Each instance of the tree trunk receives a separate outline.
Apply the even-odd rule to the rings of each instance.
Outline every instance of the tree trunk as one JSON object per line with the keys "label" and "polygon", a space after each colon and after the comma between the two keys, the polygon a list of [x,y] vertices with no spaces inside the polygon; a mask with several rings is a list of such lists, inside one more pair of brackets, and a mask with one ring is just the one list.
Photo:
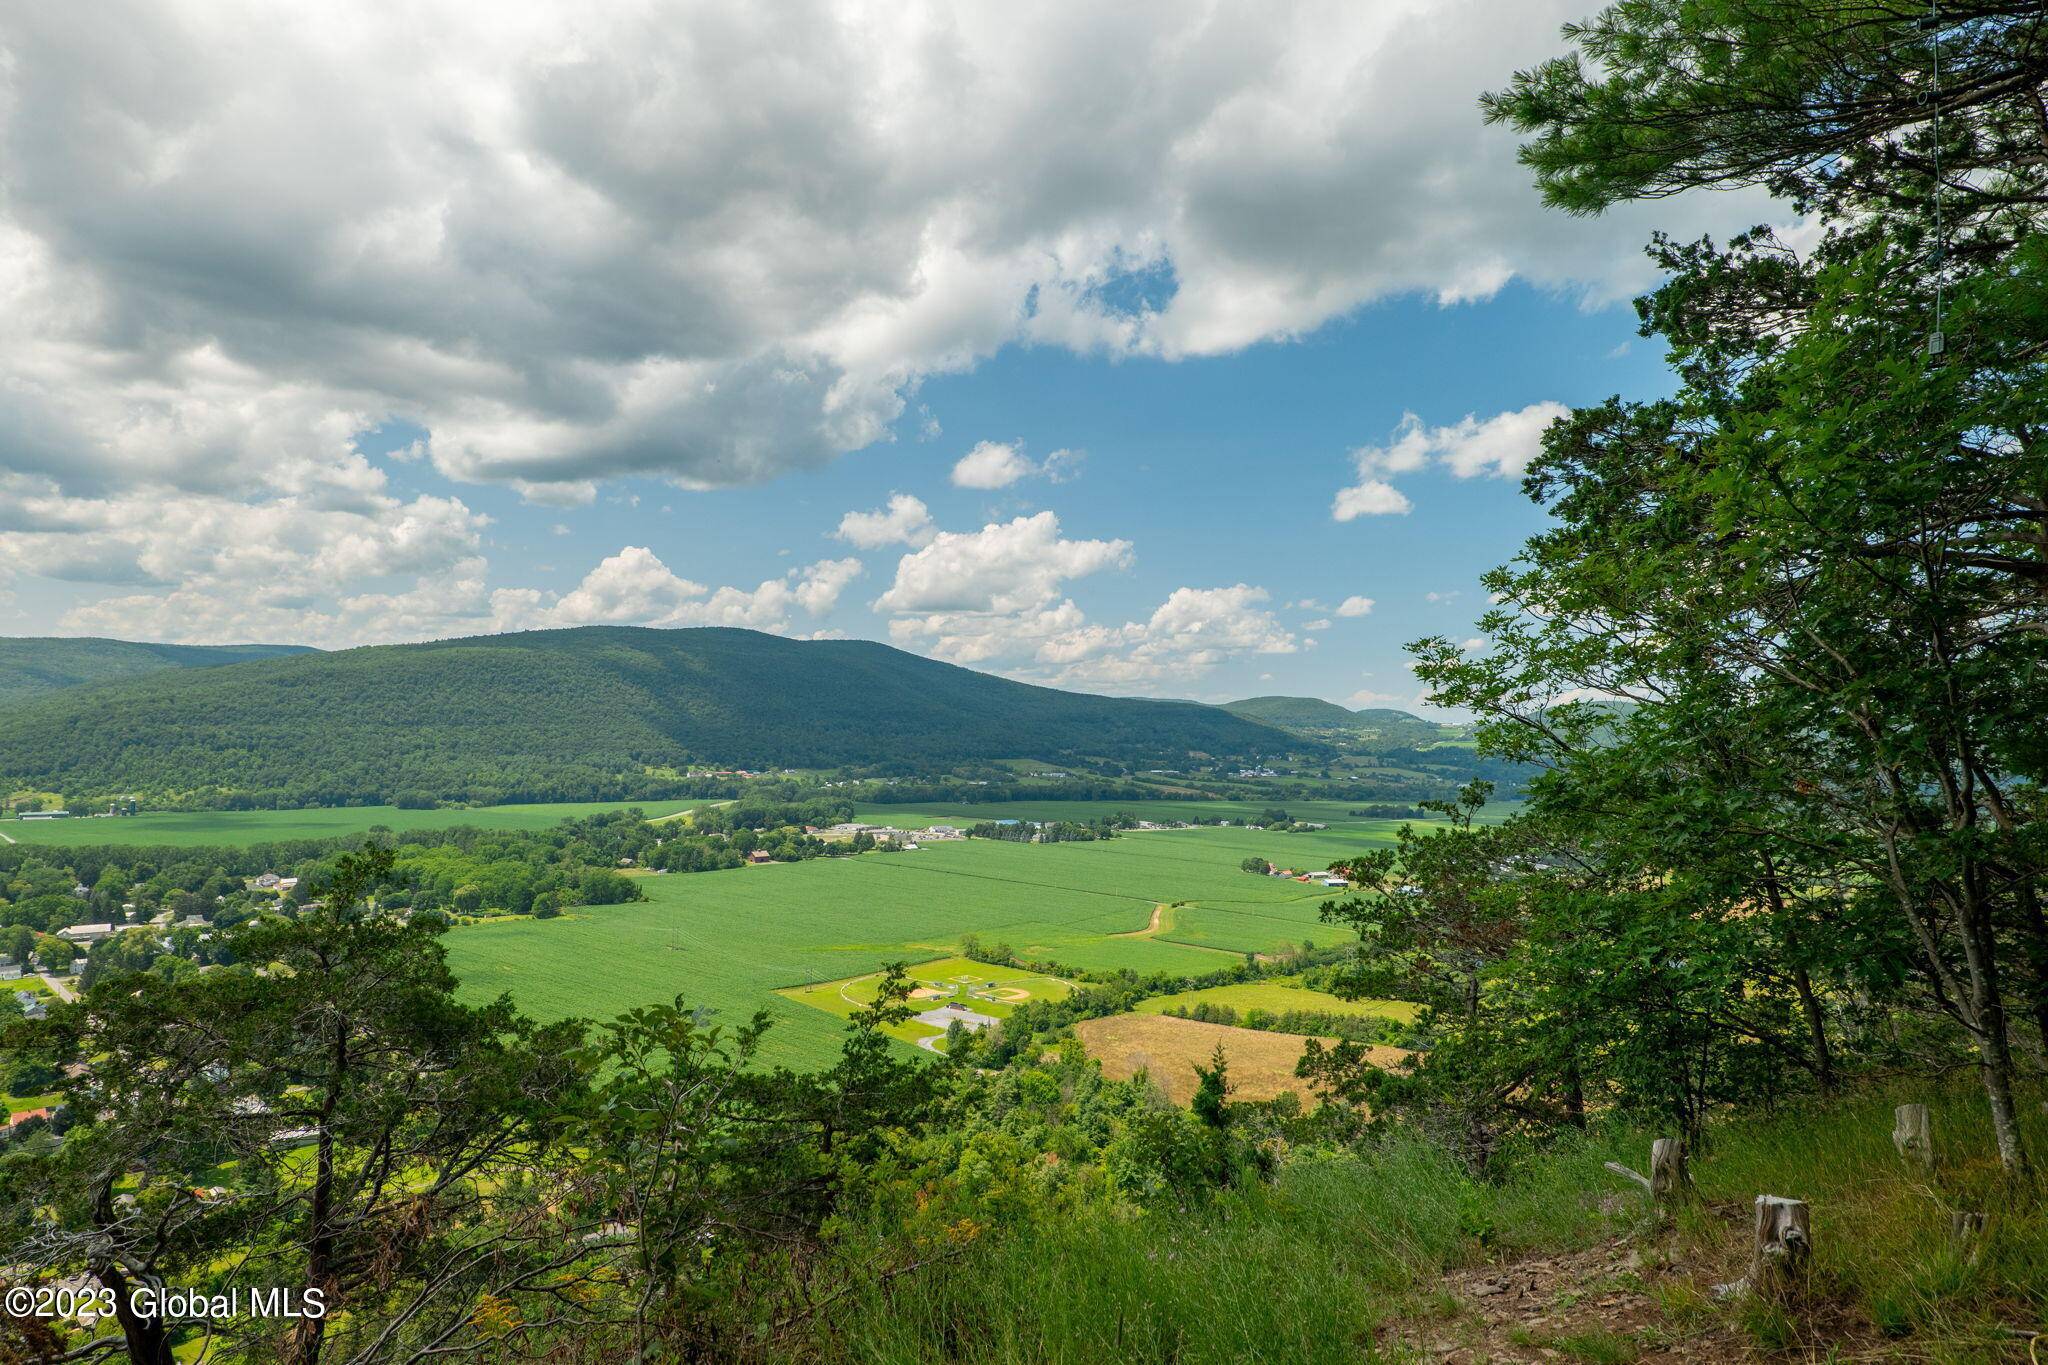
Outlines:
{"label": "tree trunk", "polygon": [[1775,917],[1782,924],[1795,987],[1807,1027],[1816,1081],[1824,1093],[1833,1093],[1836,1089],[1832,1055],[1825,1028],[1825,1021],[1800,945],[1796,924],[1784,901],[1773,860],[1767,852],[1764,856],[1764,887]]}
{"label": "tree trunk", "polygon": [[2008,1177],[2020,1181],[2031,1178],[2031,1166],[2018,1125],[2013,1088],[2013,1066],[2009,1030],[2001,992],[1993,931],[1979,897],[1971,895],[1962,915],[1961,936],[1969,970],[1969,981],[1981,1070],[2001,1162]]}
{"label": "tree trunk", "polygon": [[1935,1163],[1928,1108],[1925,1104],[1912,1103],[1896,1106],[1892,1140],[1901,1158],[1920,1167],[1924,1171],[1931,1171]]}
{"label": "tree trunk", "polygon": [[1793,979],[1805,1019],[1814,1060],[1814,1072],[1817,1083],[1824,1093],[1833,1093],[1837,1087],[1831,1051],[1826,1032],[1824,1015],[1812,986],[1809,972],[1803,963],[1794,963]]}
{"label": "tree trunk", "polygon": [[88,1266],[95,1278],[114,1296],[116,1320],[122,1332],[130,1365],[174,1365],[174,1357],[167,1330],[160,1315],[140,1316],[131,1307],[130,1296],[134,1289],[121,1269],[111,1262],[94,1262]]}

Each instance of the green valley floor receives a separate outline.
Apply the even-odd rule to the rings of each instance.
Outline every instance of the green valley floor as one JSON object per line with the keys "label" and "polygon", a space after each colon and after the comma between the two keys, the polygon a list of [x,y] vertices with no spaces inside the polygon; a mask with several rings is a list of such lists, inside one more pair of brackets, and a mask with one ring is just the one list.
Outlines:
{"label": "green valley floor", "polygon": [[451,962],[472,997],[509,991],[521,1008],[538,1017],[608,1017],[629,1008],[679,996],[736,1022],[765,1009],[776,1022],[763,1049],[766,1061],[797,1066],[823,1065],[836,1052],[844,1021],[776,992],[870,974],[892,961],[916,963],[952,956],[966,935],[1006,945],[1018,956],[1083,969],[1198,974],[1240,957],[1338,937],[1339,931],[1318,921],[1319,906],[1333,894],[1324,887],[1243,872],[1238,864],[1252,854],[1289,866],[1320,869],[1336,859],[1392,841],[1393,821],[1339,831],[1282,835],[1233,827],[1143,832],[1100,842],[1032,845],[980,840],[929,843],[915,851],[645,878],[648,903],[580,909],[555,920],[509,919],[466,926],[447,936]]}

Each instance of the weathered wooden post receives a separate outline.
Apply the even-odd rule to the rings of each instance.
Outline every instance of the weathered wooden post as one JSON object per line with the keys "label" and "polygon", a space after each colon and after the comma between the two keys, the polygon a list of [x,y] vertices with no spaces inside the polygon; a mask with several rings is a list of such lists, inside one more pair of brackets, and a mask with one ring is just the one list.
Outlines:
{"label": "weathered wooden post", "polygon": [[1811,1238],[1808,1206],[1805,1201],[1761,1194],[1755,1201],[1755,1244],[1747,1282],[1751,1291],[1765,1297],[1782,1298],[1803,1282],[1811,1257]]}
{"label": "weathered wooden post", "polygon": [[1660,1221],[1669,1216],[1672,1208],[1691,1187],[1684,1140],[1680,1138],[1658,1138],[1653,1141],[1649,1176],[1645,1176],[1622,1163],[1611,1161],[1604,1163],[1607,1170],[1638,1185],[1651,1199],[1654,1213]]}
{"label": "weathered wooden post", "polygon": [[1920,1167],[1925,1171],[1931,1171],[1935,1163],[1931,1135],[1931,1126],[1928,1108],[1925,1104],[1912,1103],[1896,1106],[1895,1123],[1892,1138],[1901,1158]]}
{"label": "weathered wooden post", "polygon": [[1692,1187],[1684,1138],[1658,1138],[1653,1141],[1650,1177],[1650,1192],[1654,1202],[1667,1207],[1683,1198]]}

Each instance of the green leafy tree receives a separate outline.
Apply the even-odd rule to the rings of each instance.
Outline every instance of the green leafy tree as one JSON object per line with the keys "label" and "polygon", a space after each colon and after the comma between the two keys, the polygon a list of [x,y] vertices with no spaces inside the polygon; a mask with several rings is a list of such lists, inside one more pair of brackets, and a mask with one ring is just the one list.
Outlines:
{"label": "green leafy tree", "polygon": [[1228,1077],[1228,1064],[1223,1046],[1220,1041],[1215,1047],[1208,1067],[1196,1065],[1197,1087],[1191,1101],[1191,1110],[1198,1119],[1212,1128],[1220,1129],[1226,1126],[1228,1119],[1228,1098],[1232,1089]]}
{"label": "green leafy tree", "polygon": [[[478,1292],[514,1293],[563,1257],[560,1238],[498,1215],[530,1192],[580,1094],[576,1026],[536,1029],[502,1000],[480,1008],[461,1005],[433,934],[369,908],[368,894],[392,866],[388,849],[340,857],[319,911],[249,923],[232,936],[237,957],[262,969],[232,968],[168,979],[152,972],[100,981],[80,1004],[55,1008],[44,1025],[21,1024],[32,1055],[89,1062],[64,1089],[79,1124],[54,1148],[0,1164],[0,1206],[54,1212],[24,1239],[33,1264],[52,1270],[85,1269],[121,1297],[130,1287],[205,1278],[222,1265],[263,1264],[268,1279],[322,1292],[329,1315],[290,1323],[243,1318],[232,1326],[242,1352],[314,1365],[336,1337],[350,1353],[462,1339]],[[104,1344],[151,1365],[170,1360],[164,1322],[131,1314],[122,1297],[118,1337]],[[225,1184],[224,1198],[199,1192]]]}
{"label": "green leafy tree", "polygon": [[[2048,167],[2038,155],[2042,31],[2015,6],[1949,6],[1924,27],[1911,9],[1766,0],[1630,0],[1566,32],[1577,51],[1518,76],[1487,112],[1530,135],[1523,152],[1551,201],[1580,212],[1704,185],[1761,184],[1794,199],[1826,229],[1817,247],[1797,252],[1760,230],[1724,246],[1656,244],[1669,281],[1640,305],[1646,333],[1664,336],[1681,386],[1671,400],[1584,408],[1553,428],[1526,484],[1558,523],[1486,584],[1501,606],[1483,622],[1496,645],[1485,659],[1459,659],[1449,641],[1424,642],[1420,671],[1442,700],[1479,711],[1485,745],[1553,768],[1535,792],[1538,810],[1600,822],[1601,858],[1681,884],[1720,922],[1739,891],[1750,905],[1720,957],[1740,979],[1789,982],[1805,1016],[1805,1054],[1825,1082],[1832,1070],[1818,979],[1903,968],[1892,998],[1951,1022],[1973,1051],[2004,1166],[2017,1176],[2030,1167],[2017,1122],[2010,1015],[2021,1001],[2048,1034],[2048,930],[2040,909],[2041,846],[2033,798],[2046,766],[2036,689],[2042,655],[2043,513],[2048,277],[2039,215],[2048,204]],[[1658,839],[1621,804],[1646,794],[1661,815],[1680,815],[1691,791],[1696,816],[1718,806],[1756,836],[1747,860],[1702,819]],[[1675,789],[1650,778],[1656,762],[1684,776]],[[1560,703],[1575,693],[1629,704]]]}

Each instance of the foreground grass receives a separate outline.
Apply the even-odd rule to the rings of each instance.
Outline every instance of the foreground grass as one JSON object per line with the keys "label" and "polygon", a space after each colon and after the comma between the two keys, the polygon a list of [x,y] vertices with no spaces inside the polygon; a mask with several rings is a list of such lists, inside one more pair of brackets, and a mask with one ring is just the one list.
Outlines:
{"label": "foreground grass", "polygon": [[[802,1358],[876,1365],[939,1361],[994,1365],[1103,1360],[1348,1362],[1375,1358],[1374,1329],[1389,1319],[1441,1314],[1443,1271],[1455,1266],[1548,1255],[1627,1235],[1660,1268],[1666,1336],[1676,1339],[1715,1325],[1734,1328],[1760,1358],[1967,1362],[2028,1360],[2026,1333],[2048,1329],[2048,1207],[2041,1194],[2002,1186],[1976,1091],[1930,1084],[1877,1090],[1719,1122],[1693,1165],[1700,1198],[1667,1230],[1653,1230],[1640,1199],[1601,1167],[1607,1159],[1643,1166],[1653,1132],[1618,1125],[1522,1158],[1499,1180],[1479,1181],[1420,1137],[1395,1134],[1357,1154],[1294,1154],[1270,1185],[1227,1192],[1200,1206],[992,1233],[939,1266],[868,1290]],[[1740,1276],[1749,1251],[1751,1203],[1760,1192],[1803,1198],[1811,1204],[1816,1258],[1808,1297],[1786,1309],[1714,1298],[1712,1284]],[[1609,1331],[1590,1302],[1577,1320],[1551,1322],[1544,1343],[1578,1359],[1636,1360],[1636,1338]],[[1894,1104],[1928,1102],[1942,1159],[1932,1181],[1904,1169],[1889,1143]],[[1990,1223],[1974,1251],[1955,1247],[1947,1229],[1951,1208],[1989,1212]],[[2048,1153],[2048,1123],[2033,1092],[2025,1101],[2033,1150]]]}
{"label": "foreground grass", "polygon": [[1418,1143],[1403,1143],[1367,1161],[1351,1158],[1296,1161],[1270,1186],[1230,1192],[1191,1212],[1165,1210],[1129,1218],[1052,1223],[964,1249],[955,1260],[871,1291],[818,1347],[820,1357],[872,1365],[918,1365],[937,1360],[1009,1365],[1047,1361],[1173,1360],[1185,1365],[1227,1365],[1242,1361],[1357,1362],[1365,1352],[1387,1296],[1459,1251],[1460,1208],[1470,1192],[1463,1178],[1443,1157]]}

